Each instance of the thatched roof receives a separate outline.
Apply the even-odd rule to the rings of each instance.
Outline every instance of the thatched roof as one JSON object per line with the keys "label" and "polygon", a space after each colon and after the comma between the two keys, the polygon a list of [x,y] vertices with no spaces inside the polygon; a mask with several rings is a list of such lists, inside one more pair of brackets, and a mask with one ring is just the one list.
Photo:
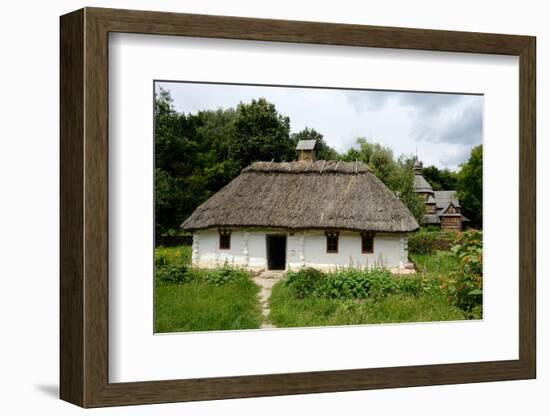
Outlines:
{"label": "thatched roof", "polygon": [[406,206],[362,163],[320,160],[315,162],[289,162],[285,163],[257,162],[244,169],[240,175],[196,209],[182,225],[182,229],[193,230],[214,227],[265,227],[299,229],[341,229],[367,231],[406,232],[418,229],[418,224]]}

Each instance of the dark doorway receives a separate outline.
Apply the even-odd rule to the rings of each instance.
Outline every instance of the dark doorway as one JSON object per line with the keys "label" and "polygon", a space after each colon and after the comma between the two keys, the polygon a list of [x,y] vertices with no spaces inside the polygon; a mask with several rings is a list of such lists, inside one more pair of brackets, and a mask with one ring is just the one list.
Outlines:
{"label": "dark doorway", "polygon": [[268,270],[286,270],[286,235],[266,235],[267,255]]}

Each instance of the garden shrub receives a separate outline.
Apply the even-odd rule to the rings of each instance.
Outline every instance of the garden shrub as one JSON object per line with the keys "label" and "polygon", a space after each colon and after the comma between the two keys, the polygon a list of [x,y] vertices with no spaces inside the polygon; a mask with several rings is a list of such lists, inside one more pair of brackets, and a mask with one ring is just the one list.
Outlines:
{"label": "garden shrub", "polygon": [[298,271],[288,273],[284,285],[291,289],[291,293],[299,300],[309,296],[332,299],[344,300],[363,299],[369,298],[374,300],[381,299],[389,295],[398,294],[417,296],[428,294],[440,293],[440,283],[438,279],[425,277],[394,277],[389,270],[381,268],[365,269],[358,269],[350,267],[330,272],[326,274],[312,268],[303,269]]}
{"label": "garden shrub", "polygon": [[289,288],[295,297],[301,299],[314,293],[316,289],[325,277],[324,273],[314,268],[305,268],[298,271],[288,271],[286,280],[284,281],[284,285]]}
{"label": "garden shrub", "polygon": [[459,261],[459,270],[451,273],[445,287],[450,302],[464,310],[467,318],[472,319],[481,318],[482,304],[482,266],[483,262],[482,231],[470,230],[458,236],[451,250],[457,257]]}
{"label": "garden shrub", "polygon": [[155,279],[157,283],[166,283],[179,284],[184,283],[189,280],[187,275],[188,269],[188,265],[180,262],[181,263],[169,264],[155,268]]}
{"label": "garden shrub", "polygon": [[368,272],[352,268],[344,269],[329,273],[323,281],[318,286],[315,292],[318,296],[335,299],[364,298],[368,296],[370,284],[368,278]]}
{"label": "garden shrub", "polygon": [[232,282],[248,280],[250,275],[245,270],[231,267],[225,265],[225,266],[212,270],[207,271],[204,277],[206,282],[217,285],[221,285]]}
{"label": "garden shrub", "polygon": [[411,254],[432,254],[435,252],[437,243],[437,233],[430,232],[422,230],[409,235],[408,244],[408,249]]}
{"label": "garden shrub", "polygon": [[212,270],[208,270],[191,267],[181,261],[180,263],[170,264],[156,268],[155,273],[156,283],[182,284],[197,281],[202,281],[209,284],[217,285],[221,285],[232,282],[248,280],[250,276],[248,272],[242,269],[234,268],[227,265]]}

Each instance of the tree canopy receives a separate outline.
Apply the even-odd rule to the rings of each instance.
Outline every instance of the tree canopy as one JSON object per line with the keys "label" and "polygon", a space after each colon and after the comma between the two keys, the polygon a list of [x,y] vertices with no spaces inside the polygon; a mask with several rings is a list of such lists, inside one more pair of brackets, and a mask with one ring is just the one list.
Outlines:
{"label": "tree canopy", "polygon": [[462,211],[471,221],[471,225],[477,227],[481,228],[483,224],[483,205],[482,201],[483,197],[483,149],[481,144],[471,150],[470,159],[462,165],[458,175],[458,195],[461,203]]}
{"label": "tree canopy", "polygon": [[453,172],[448,169],[440,169],[434,166],[430,166],[422,168],[422,173],[425,179],[429,182],[432,187],[434,191],[439,190],[453,190],[457,189],[457,184],[458,176],[456,172]]}

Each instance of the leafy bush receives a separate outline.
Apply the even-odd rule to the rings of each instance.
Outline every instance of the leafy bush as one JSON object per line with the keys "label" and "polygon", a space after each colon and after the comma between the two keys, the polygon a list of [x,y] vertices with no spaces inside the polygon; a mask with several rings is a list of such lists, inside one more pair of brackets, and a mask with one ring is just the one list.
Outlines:
{"label": "leafy bush", "polygon": [[208,270],[191,267],[183,262],[173,264],[169,264],[160,267],[156,267],[155,276],[157,283],[181,284],[193,282],[203,282],[219,286],[227,283],[245,280],[249,279],[250,275],[245,270],[231,267],[227,265],[212,270]]}
{"label": "leafy bush", "polygon": [[317,294],[324,297],[336,299],[363,298],[371,298],[378,299],[396,292],[397,286],[396,280],[387,269],[358,270],[358,269],[349,268],[330,273],[317,290]]}
{"label": "leafy bush", "polygon": [[329,273],[318,286],[315,292],[318,296],[335,299],[343,299],[364,298],[368,296],[370,283],[369,280],[369,274],[368,272],[350,268]]}
{"label": "leafy bush", "polygon": [[483,261],[482,232],[475,230],[470,230],[457,237],[455,244],[452,248],[452,252],[456,255],[459,261],[459,270],[451,273],[445,287],[450,302],[465,311],[467,318],[472,319],[481,318],[482,312],[482,269]]}
{"label": "leafy bush", "polygon": [[188,269],[188,265],[183,263],[177,263],[173,264],[168,264],[164,266],[155,268],[155,279],[157,283],[165,283],[180,284],[189,281],[189,276],[187,275]]}
{"label": "leafy bush", "polygon": [[410,235],[408,241],[408,249],[411,254],[432,254],[436,251],[437,237],[437,233],[430,232],[422,230],[417,232]]}
{"label": "leafy bush", "polygon": [[298,271],[289,271],[287,274],[287,278],[284,282],[284,285],[289,288],[293,295],[298,299],[302,299],[314,293],[316,289],[325,276],[321,271],[313,268],[305,268]]}
{"label": "leafy bush", "polygon": [[289,273],[284,285],[289,288],[294,297],[301,299],[311,296],[321,298],[346,300],[370,298],[374,300],[381,299],[389,295],[398,294],[417,296],[430,293],[440,292],[440,283],[438,279],[423,277],[395,277],[386,269],[379,268],[365,269],[345,268],[326,274],[311,268]]}
{"label": "leafy bush", "polygon": [[218,285],[222,285],[226,283],[245,280],[248,280],[250,276],[249,273],[242,269],[234,268],[230,267],[226,265],[226,266],[219,268],[213,270],[207,271],[204,277],[206,281],[211,284]]}

